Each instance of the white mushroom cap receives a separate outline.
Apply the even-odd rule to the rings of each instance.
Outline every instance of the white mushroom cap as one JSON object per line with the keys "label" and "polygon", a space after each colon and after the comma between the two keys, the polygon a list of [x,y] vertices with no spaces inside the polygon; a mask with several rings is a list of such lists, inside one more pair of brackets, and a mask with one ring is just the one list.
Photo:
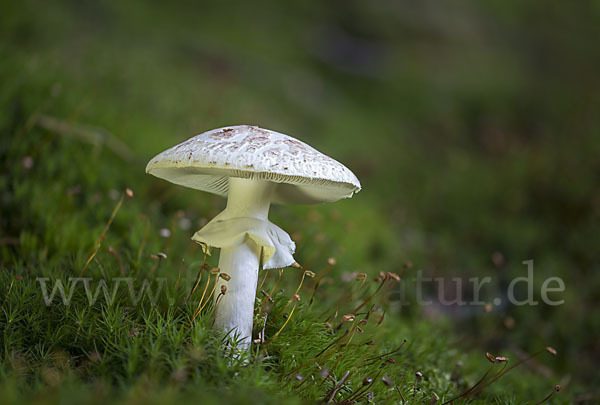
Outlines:
{"label": "white mushroom cap", "polygon": [[228,192],[228,177],[268,180],[278,184],[272,196],[272,201],[278,203],[296,203],[305,204],[334,201],[350,197],[361,189],[360,181],[348,168],[304,143],[287,135],[254,126],[241,125],[215,129],[193,137],[155,156],[147,165],[146,172],[176,184],[225,196]]}

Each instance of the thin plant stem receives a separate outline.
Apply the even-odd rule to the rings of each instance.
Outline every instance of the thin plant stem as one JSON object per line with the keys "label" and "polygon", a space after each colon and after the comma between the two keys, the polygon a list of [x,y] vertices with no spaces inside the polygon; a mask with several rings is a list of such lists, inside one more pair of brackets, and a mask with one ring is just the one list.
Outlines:
{"label": "thin plant stem", "polygon": [[79,277],[82,277],[90,263],[94,258],[98,252],[101,246],[106,234],[109,229],[121,206],[124,200],[125,195],[124,191],[121,196],[119,201],[113,210],[113,211],[100,236],[97,239],[95,243],[95,247],[92,253],[87,260],[82,269],[80,273]]}

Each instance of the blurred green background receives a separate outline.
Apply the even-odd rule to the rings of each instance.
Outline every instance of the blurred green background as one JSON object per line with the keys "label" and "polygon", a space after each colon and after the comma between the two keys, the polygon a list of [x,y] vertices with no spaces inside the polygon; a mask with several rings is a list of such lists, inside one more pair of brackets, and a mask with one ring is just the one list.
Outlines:
{"label": "blurred green background", "polygon": [[274,207],[271,215],[298,240],[298,262],[309,264],[313,256],[336,257],[340,272],[403,271],[408,280],[421,268],[427,277],[492,277],[493,282],[482,298],[489,301],[505,292],[510,279],[527,274],[523,261],[535,260],[535,299],[545,278],[557,276],[565,281],[564,306],[499,306],[486,313],[482,308],[410,307],[394,311],[398,319],[426,319],[434,325],[448,319],[465,349],[530,352],[550,344],[560,355],[543,373],[572,386],[581,401],[598,396],[600,349],[600,50],[600,2],[594,1],[405,1],[231,2],[3,1],[0,14],[0,161],[2,269],[61,262],[67,257],[84,260],[114,203],[98,191],[131,187],[139,198],[134,202],[166,225],[179,209],[194,221],[180,238],[185,239],[224,205],[222,199],[165,183],[144,174],[145,163],[157,153],[199,132],[227,125],[254,124],[295,136],[347,165],[361,180],[364,189],[352,199],[316,207]]}

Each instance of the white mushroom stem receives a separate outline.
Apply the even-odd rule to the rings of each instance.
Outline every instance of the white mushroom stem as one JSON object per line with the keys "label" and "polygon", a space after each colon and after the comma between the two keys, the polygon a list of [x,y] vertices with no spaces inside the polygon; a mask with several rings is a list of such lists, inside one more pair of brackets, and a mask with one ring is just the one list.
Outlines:
{"label": "white mushroom stem", "polygon": [[221,285],[225,285],[227,289],[225,295],[215,294],[216,311],[215,316],[215,327],[226,332],[232,339],[238,341],[241,349],[248,348],[251,344],[253,324],[253,316],[258,274],[259,260],[253,251],[247,244],[234,248],[222,248],[220,252],[219,266],[221,270],[231,276],[230,282],[220,279],[216,291],[221,292]]}
{"label": "white mushroom stem", "polygon": [[[232,278],[228,281],[220,278],[216,289],[217,293],[221,291],[221,285],[226,285],[226,294],[215,294],[216,312],[215,327],[224,331],[240,342],[242,348],[249,347],[252,339],[253,315],[260,259],[255,244],[250,238],[246,237],[243,243],[232,247],[222,247],[220,252],[219,267],[222,273],[226,273]],[[254,218],[259,220],[268,221],[268,213],[275,184],[268,181],[237,178],[230,178],[227,206],[213,221],[224,221],[235,218]]]}

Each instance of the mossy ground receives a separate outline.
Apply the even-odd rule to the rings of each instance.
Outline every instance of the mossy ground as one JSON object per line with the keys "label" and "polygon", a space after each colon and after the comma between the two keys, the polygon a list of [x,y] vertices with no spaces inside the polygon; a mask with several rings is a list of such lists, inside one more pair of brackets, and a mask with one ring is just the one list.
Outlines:
{"label": "mossy ground", "polygon": [[[598,7],[578,5],[548,7],[532,3],[440,6],[440,15],[405,6],[392,10],[356,3],[335,6],[273,3],[258,15],[253,5],[240,3],[237,7],[95,2],[24,2],[2,5],[0,53],[0,165],[0,271],[0,403],[154,402],[251,403],[304,403],[326,399],[347,371],[351,372],[333,398],[337,401],[352,398],[368,377],[374,379],[356,399],[376,402],[442,403],[475,385],[490,367],[485,351],[511,358],[509,364],[548,345],[558,348],[556,358],[544,353],[463,402],[520,404],[540,402],[558,382],[566,387],[548,403],[567,403],[597,399],[598,274],[597,235],[599,216],[597,117],[599,60],[592,39],[597,32]],[[255,325],[260,333],[263,313],[268,313],[264,344],[256,344],[249,358],[231,359],[213,329],[211,303],[191,322],[217,257],[208,256],[199,287],[187,298],[204,261],[203,253],[188,238],[223,207],[222,199],[154,179],[144,173],[145,162],[156,153],[202,130],[238,123],[257,124],[297,136],[350,166],[363,182],[364,190],[351,200],[315,207],[273,207],[271,219],[292,235],[298,246],[297,261],[317,276],[304,279],[298,303],[289,301],[301,282],[302,268],[268,272],[262,289],[273,294],[271,303],[259,291]],[[418,268],[435,275],[492,276],[499,291],[522,269],[522,260],[536,260],[536,290],[545,277],[559,275],[566,281],[565,306],[477,309],[466,315],[389,303],[397,281],[390,279],[351,321],[342,320],[377,291],[379,272],[392,272],[410,281]],[[167,279],[155,306],[148,298],[134,304],[127,288],[120,288],[110,306],[101,297],[91,306],[81,284],[75,284],[71,303],[64,306],[58,296],[47,307],[37,278],[48,278],[47,285],[81,275],[92,278],[91,290],[118,277],[134,277],[133,290],[138,292],[146,278],[154,288]],[[353,49],[349,54],[334,52],[333,40]],[[351,276],[355,271],[368,274],[364,285],[352,296],[362,283]],[[548,52],[557,63],[543,63]]]}

